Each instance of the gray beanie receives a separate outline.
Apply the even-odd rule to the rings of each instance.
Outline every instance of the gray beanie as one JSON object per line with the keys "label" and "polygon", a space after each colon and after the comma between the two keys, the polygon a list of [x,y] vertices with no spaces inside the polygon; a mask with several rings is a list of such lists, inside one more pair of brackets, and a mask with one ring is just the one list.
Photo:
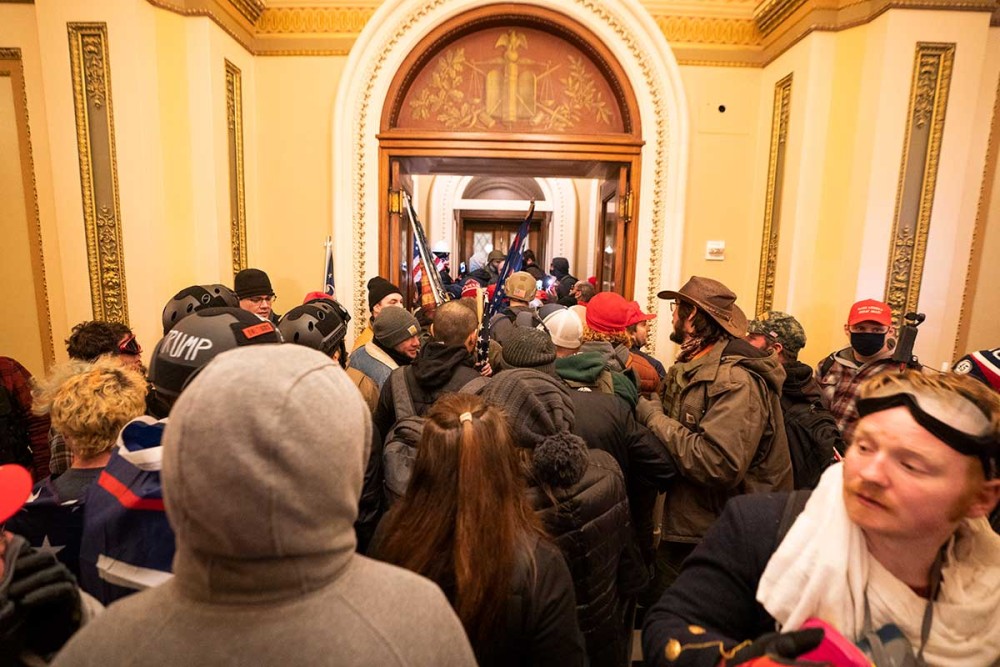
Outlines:
{"label": "gray beanie", "polygon": [[500,369],[529,368],[554,376],[556,374],[555,367],[556,352],[554,343],[547,333],[538,329],[515,326],[505,337],[500,357]]}
{"label": "gray beanie", "polygon": [[373,328],[373,337],[386,348],[392,348],[410,338],[420,334],[420,326],[416,318],[405,309],[397,306],[388,306],[383,308],[375,320]]}
{"label": "gray beanie", "polygon": [[537,481],[558,488],[569,488],[581,480],[589,464],[586,442],[571,432],[575,424],[575,411],[569,390],[559,379],[536,370],[519,368],[501,372],[491,379],[480,394],[486,402],[505,411],[516,446],[533,450],[532,471]]}

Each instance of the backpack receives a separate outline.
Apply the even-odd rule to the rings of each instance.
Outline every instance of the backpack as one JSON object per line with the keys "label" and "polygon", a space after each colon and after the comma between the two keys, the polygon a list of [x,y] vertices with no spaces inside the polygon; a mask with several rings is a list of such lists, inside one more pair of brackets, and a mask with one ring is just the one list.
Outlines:
{"label": "backpack", "polygon": [[[417,415],[406,377],[402,374],[390,376],[389,383],[395,407],[397,420],[386,436],[382,454],[386,506],[389,506],[404,495],[410,479],[417,452],[416,444],[419,440],[425,417]],[[479,376],[469,381],[459,389],[457,393],[476,394],[487,384],[488,378]],[[398,378],[399,382],[392,382]]]}
{"label": "backpack", "polygon": [[23,409],[5,385],[0,385],[0,464],[14,463],[31,470],[33,466],[33,454],[30,440],[27,417],[24,413]]}
{"label": "backpack", "polygon": [[781,401],[786,435],[792,463],[795,489],[811,489],[815,487],[824,470],[834,461],[836,456],[844,454],[845,444],[833,415],[818,401],[806,403],[789,401],[783,396]]}

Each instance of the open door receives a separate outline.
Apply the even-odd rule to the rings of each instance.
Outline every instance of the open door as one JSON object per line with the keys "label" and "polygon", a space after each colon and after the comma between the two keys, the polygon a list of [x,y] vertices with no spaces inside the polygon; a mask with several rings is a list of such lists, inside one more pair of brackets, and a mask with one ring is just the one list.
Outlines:
{"label": "open door", "polygon": [[617,178],[609,178],[603,181],[600,188],[601,204],[595,247],[596,252],[595,265],[598,291],[609,291],[626,294],[626,276],[627,260],[631,255],[632,248],[628,247],[628,226],[631,222],[631,202],[632,196],[629,178],[630,170],[626,164],[617,169]]}
{"label": "open door", "polygon": [[387,222],[381,242],[388,252],[381,255],[389,261],[384,265],[380,264],[379,275],[385,276],[400,288],[405,304],[411,304],[415,297],[410,273],[412,269],[414,238],[410,221],[404,212],[403,191],[407,192],[412,197],[412,185],[407,188],[408,177],[402,172],[400,161],[391,158],[388,162],[388,178],[389,186],[386,199]]}

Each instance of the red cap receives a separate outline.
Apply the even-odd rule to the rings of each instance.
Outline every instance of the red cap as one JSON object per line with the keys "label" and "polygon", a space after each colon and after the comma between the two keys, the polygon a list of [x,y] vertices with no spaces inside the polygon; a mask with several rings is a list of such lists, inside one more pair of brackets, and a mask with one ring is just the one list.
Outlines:
{"label": "red cap", "polygon": [[847,324],[853,326],[861,322],[872,321],[889,327],[892,323],[892,316],[891,309],[886,303],[871,299],[856,302],[851,308]]}
{"label": "red cap", "polygon": [[629,319],[634,316],[630,303],[617,293],[611,292],[599,292],[587,302],[586,315],[586,325],[595,332],[610,333],[622,331],[629,325]]}
{"label": "red cap", "polygon": [[592,276],[588,277],[587,282],[596,288],[597,286],[597,280],[596,276]]}
{"label": "red cap", "polygon": [[643,312],[638,302],[634,301],[628,302],[629,308],[629,312],[626,326],[631,326],[643,321],[648,321],[656,318],[657,314],[648,314]]}
{"label": "red cap", "polygon": [[28,470],[18,465],[9,464],[0,466],[0,523],[4,522],[20,510],[31,493],[32,485],[32,478]]}
{"label": "red cap", "polygon": [[318,291],[314,291],[306,294],[303,300],[303,304],[305,304],[318,299],[324,299],[335,300],[333,296],[324,292]]}

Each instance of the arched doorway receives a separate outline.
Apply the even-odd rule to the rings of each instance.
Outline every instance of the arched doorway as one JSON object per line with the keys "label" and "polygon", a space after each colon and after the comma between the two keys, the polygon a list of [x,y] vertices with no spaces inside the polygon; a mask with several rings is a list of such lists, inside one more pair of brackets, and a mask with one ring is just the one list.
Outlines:
{"label": "arched doorway", "polygon": [[[636,0],[567,0],[556,13],[521,1],[492,5],[473,0],[391,0],[380,7],[353,48],[338,95],[334,121],[334,147],[351,146],[353,159],[334,162],[333,208],[338,267],[351,266],[351,280],[338,280],[338,292],[352,301],[361,321],[366,311],[364,280],[392,264],[393,258],[378,248],[405,247],[405,242],[389,243],[388,204],[394,158],[468,158],[469,147],[498,160],[530,160],[534,168],[546,161],[561,168],[590,161],[627,166],[633,190],[642,196],[632,201],[636,213],[629,228],[622,228],[634,240],[622,265],[629,286],[621,290],[656,310],[655,293],[663,281],[678,282],[687,156],[687,115],[677,64],[656,25]],[[596,141],[593,132],[569,132],[555,127],[533,132],[517,131],[518,107],[510,103],[511,78],[478,101],[492,121],[512,128],[500,134],[473,124],[461,131],[460,146],[434,146],[435,156],[419,151],[441,137],[400,118],[409,93],[421,94],[417,75],[428,70],[420,66],[445,53],[447,46],[479,29],[503,27],[511,19],[516,26],[558,36],[582,53],[613,87],[605,100],[620,114],[618,130]],[[520,51],[522,40],[510,37],[503,50],[513,45]],[[461,27],[474,17],[479,21],[472,30]],[[544,94],[536,71],[536,91]],[[481,66],[485,83],[490,70]],[[470,116],[458,113],[458,122]],[[523,141],[515,150],[512,140]]]}

